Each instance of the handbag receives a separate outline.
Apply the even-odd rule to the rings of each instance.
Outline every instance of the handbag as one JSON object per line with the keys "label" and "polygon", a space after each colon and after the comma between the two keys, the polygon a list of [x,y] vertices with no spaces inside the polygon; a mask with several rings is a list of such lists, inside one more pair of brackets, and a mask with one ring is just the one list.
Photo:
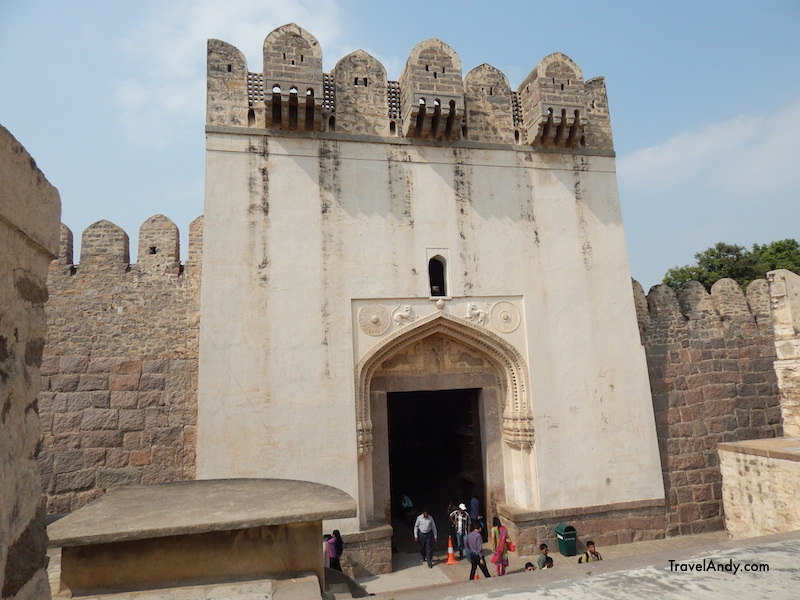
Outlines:
{"label": "handbag", "polygon": [[509,541],[507,542],[506,543],[506,547],[507,551],[514,552],[516,551],[516,546],[514,542],[510,541]]}

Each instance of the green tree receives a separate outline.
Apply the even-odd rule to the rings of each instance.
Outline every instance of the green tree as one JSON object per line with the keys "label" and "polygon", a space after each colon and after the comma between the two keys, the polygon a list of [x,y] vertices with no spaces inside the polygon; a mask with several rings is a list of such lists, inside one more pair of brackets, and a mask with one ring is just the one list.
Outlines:
{"label": "green tree", "polygon": [[758,257],[764,271],[766,272],[777,269],[787,269],[800,274],[800,243],[794,239],[785,239],[761,246],[762,245],[754,244],[753,251]]}
{"label": "green tree", "polygon": [[695,255],[696,264],[670,268],[664,276],[663,282],[677,291],[687,281],[699,281],[708,291],[717,280],[724,278],[734,279],[743,289],[755,279],[763,278],[768,271],[781,268],[788,269],[800,274],[800,245],[795,239],[787,239],[763,245],[754,244],[753,249],[748,251],[745,247],[721,242]]}

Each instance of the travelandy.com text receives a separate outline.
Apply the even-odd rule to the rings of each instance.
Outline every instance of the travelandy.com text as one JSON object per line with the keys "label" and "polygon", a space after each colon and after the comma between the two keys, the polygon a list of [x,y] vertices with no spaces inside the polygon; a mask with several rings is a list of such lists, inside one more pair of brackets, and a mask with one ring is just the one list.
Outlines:
{"label": "travelandy.com text", "polygon": [[701,562],[680,562],[670,559],[669,561],[670,571],[689,572],[708,572],[710,571],[731,573],[735,575],[739,572],[769,572],[769,565],[765,563],[737,563],[730,559],[726,561],[722,561],[711,559],[705,559]]}

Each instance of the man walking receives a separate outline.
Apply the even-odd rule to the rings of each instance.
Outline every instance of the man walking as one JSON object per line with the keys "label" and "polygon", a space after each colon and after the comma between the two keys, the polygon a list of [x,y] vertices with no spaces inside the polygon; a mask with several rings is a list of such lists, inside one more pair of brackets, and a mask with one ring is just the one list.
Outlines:
{"label": "man walking", "polygon": [[474,525],[473,531],[466,536],[466,545],[469,551],[469,556],[471,563],[471,567],[469,579],[473,580],[479,566],[485,577],[490,577],[483,553],[483,543],[482,528],[479,523]]}
{"label": "man walking", "polygon": [[424,508],[422,512],[417,518],[414,525],[414,539],[419,543],[421,556],[423,562],[427,561],[429,569],[433,567],[432,557],[433,553],[433,544],[438,541],[438,536],[435,521],[429,514],[427,508]]}
{"label": "man walking", "polygon": [[[459,558],[463,558],[463,555],[465,547],[464,541],[470,530],[471,521],[470,516],[466,511],[466,507],[465,504],[461,503],[456,510],[449,514],[449,518],[452,525],[453,525],[456,536],[456,541],[459,552]],[[467,554],[469,557],[469,550],[467,550]]]}

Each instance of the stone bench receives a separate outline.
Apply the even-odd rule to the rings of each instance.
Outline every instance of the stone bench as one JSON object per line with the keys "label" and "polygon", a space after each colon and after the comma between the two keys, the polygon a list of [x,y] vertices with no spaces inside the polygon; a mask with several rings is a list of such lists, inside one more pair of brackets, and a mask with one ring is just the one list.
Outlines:
{"label": "stone bench", "polygon": [[323,587],[322,520],[356,517],[356,504],[352,497],[337,488],[309,482],[272,479],[233,479],[229,480],[204,480],[115,488],[94,502],[48,526],[49,546],[62,548],[61,565],[61,592],[77,595],[167,587],[185,584],[264,578],[282,578],[315,573]]}

